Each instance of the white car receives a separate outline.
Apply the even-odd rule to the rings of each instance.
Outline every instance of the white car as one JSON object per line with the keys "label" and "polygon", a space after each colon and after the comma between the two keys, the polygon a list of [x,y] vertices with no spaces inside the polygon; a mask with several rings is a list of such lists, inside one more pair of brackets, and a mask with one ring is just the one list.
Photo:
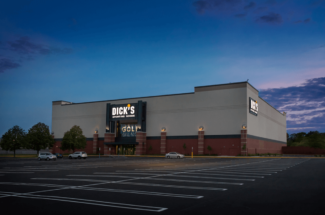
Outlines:
{"label": "white car", "polygon": [[81,159],[81,158],[86,159],[87,157],[87,153],[82,151],[77,151],[79,152],[74,152],[74,153],[69,155],[69,159],[75,158],[76,160],[76,158]]}
{"label": "white car", "polygon": [[184,155],[176,152],[170,152],[166,154],[165,157],[169,159],[170,158],[184,158]]}
{"label": "white car", "polygon": [[43,153],[39,153],[38,159],[39,161],[41,160],[45,160],[49,161],[47,160],[52,160],[56,161],[57,157],[54,155],[50,153],[46,152],[41,152]]}

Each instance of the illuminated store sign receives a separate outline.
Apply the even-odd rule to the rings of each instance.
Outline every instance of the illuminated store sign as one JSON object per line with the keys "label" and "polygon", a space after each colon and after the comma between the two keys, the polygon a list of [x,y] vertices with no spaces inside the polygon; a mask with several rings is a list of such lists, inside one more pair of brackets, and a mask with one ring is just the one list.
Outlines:
{"label": "illuminated store sign", "polygon": [[258,114],[258,105],[257,101],[251,98],[249,98],[249,112],[252,114],[257,116]]}
{"label": "illuminated store sign", "polygon": [[121,131],[121,136],[124,137],[134,137],[136,136],[136,132],[141,128],[139,125],[133,124],[121,124],[120,133]]}
{"label": "illuminated store sign", "polygon": [[111,108],[111,118],[114,119],[134,119],[136,118],[137,108],[137,104],[124,104],[122,105],[112,105]]}

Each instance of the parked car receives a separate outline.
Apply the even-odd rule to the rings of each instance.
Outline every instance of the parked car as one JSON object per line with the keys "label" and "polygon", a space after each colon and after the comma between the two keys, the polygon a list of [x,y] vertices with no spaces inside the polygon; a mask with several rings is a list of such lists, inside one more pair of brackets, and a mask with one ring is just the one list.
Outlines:
{"label": "parked car", "polygon": [[80,159],[82,158],[85,159],[87,158],[87,153],[82,151],[77,151],[79,152],[74,152],[74,153],[69,155],[69,159],[75,158],[76,160],[77,158]]}
{"label": "parked car", "polygon": [[39,161],[41,160],[45,160],[49,161],[47,160],[52,160],[56,161],[57,157],[51,153],[45,152],[41,152],[43,153],[39,153],[38,159]]}
{"label": "parked car", "polygon": [[63,158],[63,155],[60,153],[54,153],[54,156],[55,154],[57,158]]}
{"label": "parked car", "polygon": [[169,159],[170,158],[184,158],[184,155],[176,152],[170,152],[166,154],[165,157]]}

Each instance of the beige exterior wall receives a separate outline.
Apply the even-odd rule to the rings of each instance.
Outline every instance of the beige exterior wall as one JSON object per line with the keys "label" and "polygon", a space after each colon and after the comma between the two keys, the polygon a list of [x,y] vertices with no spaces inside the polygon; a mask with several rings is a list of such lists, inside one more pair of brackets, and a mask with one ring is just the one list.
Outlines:
{"label": "beige exterior wall", "polygon": [[204,126],[206,135],[240,134],[240,126],[246,122],[246,88],[235,88],[233,89],[225,89],[209,91],[204,91],[188,94],[142,98],[123,100],[113,100],[102,102],[89,103],[66,105],[53,105],[52,116],[52,130],[56,138],[62,138],[65,132],[69,130],[74,125],[79,125],[83,130],[85,136],[91,138],[97,128],[99,131],[99,138],[104,136],[106,121],[106,103],[117,104],[135,103],[139,100],[147,102],[147,136],[160,136],[160,128],[166,127],[168,136],[191,135],[197,135],[199,126]]}
{"label": "beige exterior wall", "polygon": [[[53,102],[52,117],[52,130],[56,138],[63,138],[64,132],[68,131],[72,126],[77,125],[83,129],[84,135],[88,138],[92,138],[96,128],[99,132],[99,137],[104,137],[106,122],[106,103],[117,104],[137,103],[139,99],[147,103],[147,136],[160,136],[161,128],[166,127],[168,136],[198,135],[198,127],[204,125],[205,135],[227,135],[240,134],[241,125],[248,124],[248,134],[252,135],[281,141],[285,141],[286,127],[286,121],[285,117],[258,97],[258,92],[248,84],[244,82],[245,83],[210,86],[195,88],[195,93],[152,97],[147,97],[123,100],[112,100],[100,102],[75,104],[69,104],[61,105],[57,102]],[[258,101],[259,105],[259,113],[257,117],[249,113],[248,108],[248,100],[249,96]]]}
{"label": "beige exterior wall", "polygon": [[249,108],[249,97],[250,97],[257,101],[259,106],[258,107],[258,116],[249,113],[248,109],[247,116],[248,125],[247,134],[252,135],[260,137],[279,141],[286,142],[286,116],[282,114],[262,99],[258,96],[258,92],[252,88],[247,88],[247,108]]}

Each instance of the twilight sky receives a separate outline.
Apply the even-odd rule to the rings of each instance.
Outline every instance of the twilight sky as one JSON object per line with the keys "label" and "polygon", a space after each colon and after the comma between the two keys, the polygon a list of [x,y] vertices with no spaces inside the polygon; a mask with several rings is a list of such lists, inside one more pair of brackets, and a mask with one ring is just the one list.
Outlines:
{"label": "twilight sky", "polygon": [[0,136],[13,126],[18,125],[27,130],[39,121],[51,126],[52,101],[63,100],[74,102],[83,102],[114,99],[180,93],[193,92],[195,86],[240,82],[247,80],[260,91],[260,96],[279,110],[287,112],[287,128],[289,133],[314,130],[325,132],[325,0],[263,0],[259,1],[243,0],[192,0],[90,1],[70,1],[10,0],[0,4]]}

